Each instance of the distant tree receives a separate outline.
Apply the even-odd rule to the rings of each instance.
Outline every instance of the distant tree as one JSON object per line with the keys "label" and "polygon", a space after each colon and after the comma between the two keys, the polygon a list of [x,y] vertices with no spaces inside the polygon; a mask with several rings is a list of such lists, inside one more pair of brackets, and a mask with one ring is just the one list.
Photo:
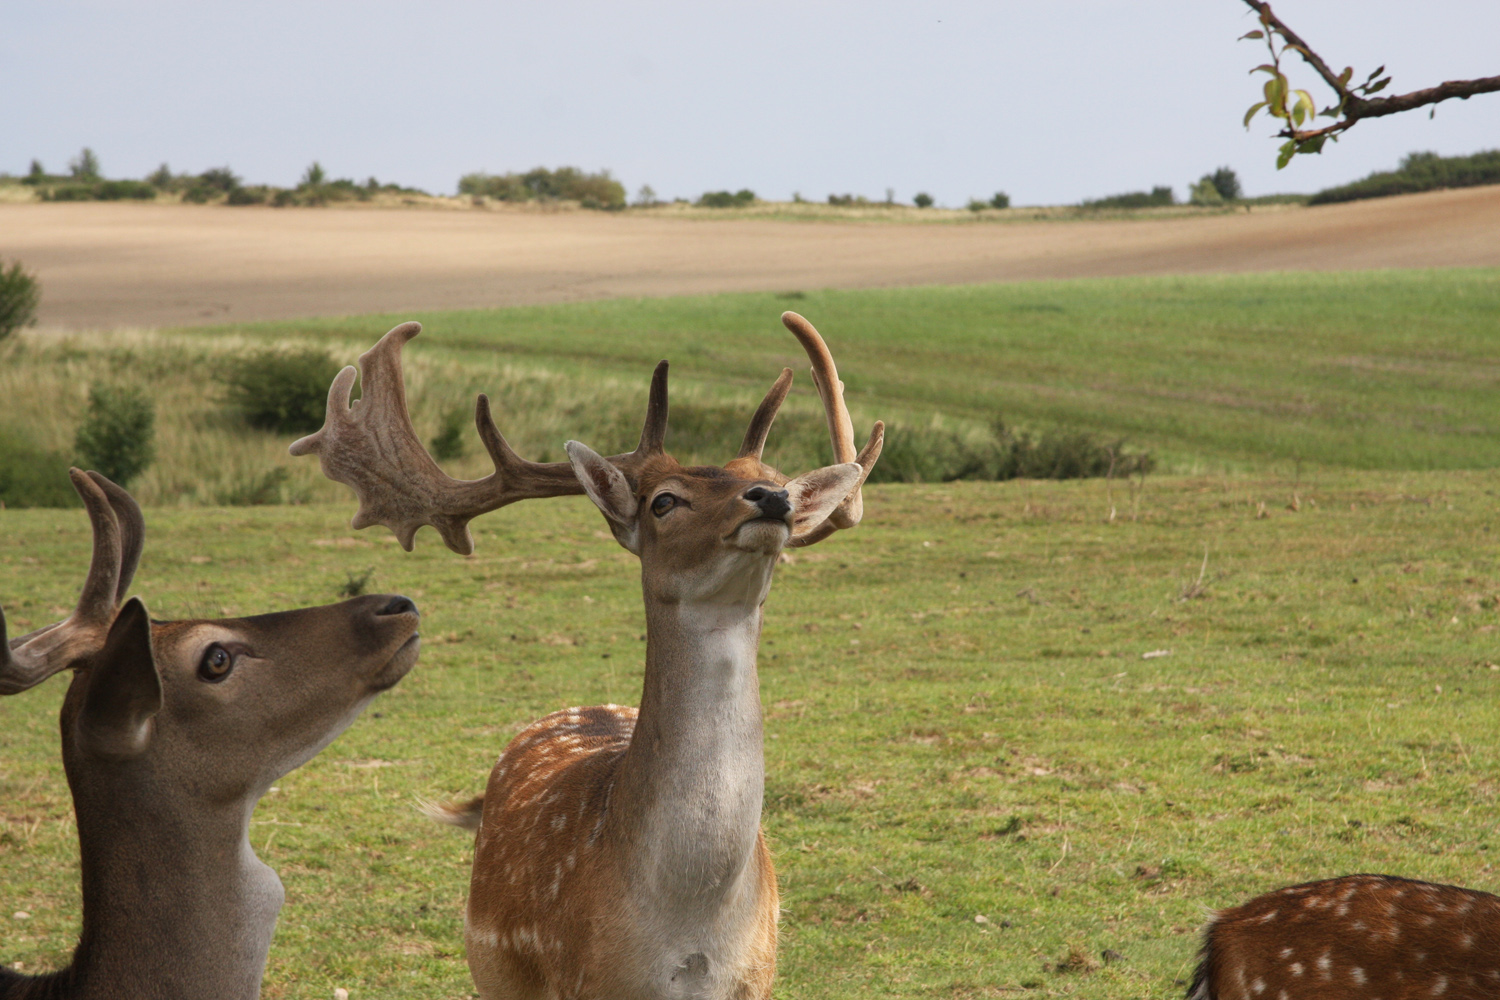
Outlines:
{"label": "distant tree", "polygon": [[637,192],[636,196],[635,205],[642,207],[649,207],[658,204],[656,191],[648,184],[643,184]]}
{"label": "distant tree", "polygon": [[[1439,85],[1397,96],[1373,97],[1390,84],[1392,77],[1384,74],[1385,65],[1379,66],[1358,85],[1351,86],[1355,71],[1351,65],[1337,74],[1310,44],[1272,13],[1270,4],[1262,0],[1242,0],[1259,15],[1261,29],[1242,34],[1241,39],[1265,40],[1271,60],[1254,69],[1267,75],[1263,90],[1264,99],[1251,106],[1243,117],[1246,129],[1261,110],[1283,124],[1277,135],[1286,140],[1278,150],[1277,169],[1284,168],[1294,155],[1320,153],[1327,139],[1334,139],[1363,119],[1396,114],[1431,105],[1430,118],[1435,112],[1435,105],[1444,100],[1500,91],[1500,76],[1445,82]],[[1336,102],[1320,111],[1308,90],[1292,88],[1280,62],[1289,50],[1297,52],[1333,92]],[[1318,116],[1335,119],[1333,124],[1320,128],[1310,127]]]}
{"label": "distant tree", "polygon": [[38,184],[45,180],[47,175],[40,161],[32,158],[29,170],[24,182],[33,185]]}
{"label": "distant tree", "polygon": [[169,187],[173,180],[173,176],[167,163],[163,162],[154,172],[147,176],[146,181],[159,189],[165,189]]}
{"label": "distant tree", "polygon": [[932,196],[925,192],[919,192],[914,197],[913,202],[916,207],[920,209],[925,209],[930,207],[934,204],[934,200]]}
{"label": "distant tree", "polygon": [[886,190],[885,204],[890,205],[895,205],[895,189],[888,187]]}
{"label": "distant tree", "polygon": [[1242,197],[1242,191],[1241,184],[1234,170],[1226,166],[1218,168],[1212,175],[1207,175],[1216,191],[1224,201],[1236,201]]}
{"label": "distant tree", "polygon": [[69,164],[70,173],[76,180],[97,180],[100,176],[100,164],[97,156],[91,148],[85,147]]}
{"label": "distant tree", "polygon": [[991,198],[989,202],[989,207],[997,209],[1004,209],[1010,207],[1010,198],[1008,194],[1004,192],[996,192]]}
{"label": "distant tree", "polygon": [[1197,182],[1189,186],[1189,203],[1196,206],[1209,206],[1222,205],[1225,200],[1215,184],[1212,175],[1205,175]]}
{"label": "distant tree", "polygon": [[323,185],[326,180],[326,173],[318,161],[313,161],[306,170],[301,180],[301,185],[309,187],[317,187]]}

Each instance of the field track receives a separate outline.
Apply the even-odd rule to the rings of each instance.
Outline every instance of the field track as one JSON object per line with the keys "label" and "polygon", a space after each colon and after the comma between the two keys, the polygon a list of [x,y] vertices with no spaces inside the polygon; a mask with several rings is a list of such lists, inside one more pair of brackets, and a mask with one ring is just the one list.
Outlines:
{"label": "field track", "polygon": [[0,256],[22,259],[44,282],[43,323],[66,327],[168,325],[561,302],[616,297],[1189,273],[1433,267],[1500,266],[1500,185],[1304,209],[1171,218],[932,225],[679,219],[584,212],[545,214],[470,211],[306,210],[115,204],[0,204]]}

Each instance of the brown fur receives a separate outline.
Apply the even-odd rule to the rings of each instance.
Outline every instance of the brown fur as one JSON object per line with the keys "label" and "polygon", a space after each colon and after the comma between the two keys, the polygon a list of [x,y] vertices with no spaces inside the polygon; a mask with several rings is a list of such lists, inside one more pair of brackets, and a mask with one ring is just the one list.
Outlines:
{"label": "brown fur", "polygon": [[1360,874],[1282,888],[1216,914],[1205,931],[1202,960],[1188,994],[1190,1000],[1495,1000],[1500,994],[1500,897],[1474,890],[1372,874]]}
{"label": "brown fur", "polygon": [[[531,724],[512,740],[494,768],[484,796],[469,805],[483,805],[476,845],[468,912],[483,914],[494,923],[481,927],[470,924],[466,936],[489,947],[469,949],[471,968],[481,993],[519,981],[532,985],[535,996],[602,997],[631,995],[634,984],[616,982],[617,966],[611,954],[629,938],[628,920],[614,920],[631,914],[620,852],[601,848],[615,775],[631,740],[638,712],[630,707],[607,705],[557,711]],[[778,898],[773,865],[762,833],[755,847],[761,886],[769,900],[735,996],[750,1000],[769,997],[775,966]]]}

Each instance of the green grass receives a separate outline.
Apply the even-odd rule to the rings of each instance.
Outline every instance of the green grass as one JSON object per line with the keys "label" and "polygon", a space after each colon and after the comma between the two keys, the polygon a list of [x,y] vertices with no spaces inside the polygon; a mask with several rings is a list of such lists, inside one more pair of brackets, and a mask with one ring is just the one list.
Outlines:
{"label": "green grass", "polygon": [[[767,827],[785,891],[779,997],[1055,995],[1120,999],[1179,995],[1205,909],[1292,881],[1370,869],[1494,890],[1500,726],[1493,476],[1479,473],[1321,473],[1301,480],[1243,477],[1151,479],[1137,496],[1103,482],[882,486],[868,491],[866,523],[782,566],[768,606],[761,670],[768,729]],[[431,998],[470,995],[460,938],[470,841],[417,816],[414,797],[471,794],[519,725],[562,705],[637,699],[643,630],[634,560],[600,535],[597,513],[579,499],[514,507],[477,522],[477,555],[455,558],[425,531],[413,556],[375,532],[350,535],[347,505],[151,512],[147,552],[136,587],[156,616],[236,614],[331,600],[350,573],[375,568],[371,587],[414,595],[427,615],[420,667],[317,759],[279,784],[256,811],[252,841],[289,889],[267,972],[266,997]],[[5,960],[34,969],[64,962],[78,930],[76,847],[54,729],[63,680],[0,703],[0,906]],[[80,511],[0,512],[0,591],[17,631],[61,616],[85,565],[88,533]],[[1090,973],[1048,971],[1072,951],[1095,958],[1108,947],[1126,960]]]}
{"label": "green grass", "polygon": [[[794,341],[774,321],[781,308],[794,308],[816,323],[834,348],[856,417],[987,421],[999,414],[1013,423],[1083,428],[1156,449],[1172,469],[1188,472],[1295,462],[1350,468],[1481,468],[1493,466],[1500,427],[1500,363],[1500,270],[1448,270],[1123,279],[635,300],[427,315],[426,349],[470,362],[498,355],[514,362],[543,364],[571,374],[600,371],[642,385],[651,364],[665,356],[685,378],[756,392],[782,364],[805,370]],[[357,342],[411,314],[232,327],[245,337],[320,337]]]}
{"label": "green grass", "polygon": [[[423,440],[437,434],[443,415],[487,390],[495,401],[498,424],[525,455],[559,460],[563,441],[576,435],[604,452],[634,446],[651,366],[663,356],[673,361],[674,429],[668,443],[684,458],[714,459],[733,452],[748,414],[780,366],[791,365],[802,375],[767,452],[770,460],[795,469],[827,460],[824,434],[801,353],[775,317],[788,306],[812,318],[835,348],[858,428],[880,417],[894,423],[891,436],[942,432],[983,438],[996,418],[1029,431],[1077,430],[1154,452],[1163,471],[1191,473],[1295,468],[1491,468],[1500,427],[1500,271],[1459,270],[1101,280],[856,291],[807,291],[307,320],[179,331],[66,334],[23,331],[0,365],[5,423],[40,450],[69,453],[91,382],[149,383],[158,404],[159,461],[132,487],[145,504],[210,505],[251,493],[270,467],[286,467],[284,500],[339,500],[345,492],[320,478],[314,463],[286,457],[287,437],[243,428],[228,411],[216,376],[228,358],[267,346],[320,345],[350,363],[396,321],[420,317],[427,331],[407,349],[411,407]],[[489,470],[471,426],[465,430],[468,455],[448,467],[471,478]]]}
{"label": "green grass", "polygon": [[[428,331],[409,348],[413,407],[424,439],[458,400],[491,390],[501,425],[528,455],[556,458],[560,440],[577,435],[605,451],[633,444],[651,363],[672,358],[677,448],[721,461],[776,368],[806,365],[774,316],[787,306],[809,315],[835,347],[858,425],[880,416],[915,426],[981,428],[999,413],[1012,425],[1085,429],[1154,449],[1174,474],[1139,481],[872,486],[864,525],[783,565],[769,602],[761,665],[768,730],[766,823],[785,898],[779,997],[1179,996],[1205,910],[1289,882],[1371,869],[1495,890],[1500,695],[1500,564],[1493,553],[1500,272],[1438,271],[1191,278],[709,297],[422,315]],[[261,803],[251,836],[289,889],[267,975],[266,997],[453,998],[471,995],[460,939],[470,843],[416,815],[415,797],[471,794],[519,726],[561,705],[637,700],[642,626],[636,565],[579,498],[510,508],[478,521],[476,556],[456,558],[425,531],[411,556],[378,531],[350,533],[343,487],[318,482],[312,462],[284,458],[285,440],[229,424],[209,378],[224,357],[273,344],[321,344],[350,361],[401,315],[150,333],[23,335],[0,366],[6,416],[39,449],[68,447],[73,407],[96,378],[150,381],[158,396],[162,459],[140,482],[151,528],[137,589],[157,617],[236,615],[331,601],[350,576],[372,570],[371,589],[408,592],[426,612],[422,664],[331,747]],[[0,703],[0,959],[34,970],[64,962],[79,929],[76,848],[54,726],[63,681]],[[65,615],[87,561],[88,529],[81,511],[0,511],[0,599],[17,633]],[[290,469],[285,491],[310,503],[253,509],[197,507],[273,468]],[[796,430],[817,413],[804,375],[772,458],[799,469],[822,454]],[[1106,948],[1126,957],[1104,969],[1057,972],[1071,953],[1094,959]],[[470,430],[471,455],[449,467],[476,476],[485,464]]]}

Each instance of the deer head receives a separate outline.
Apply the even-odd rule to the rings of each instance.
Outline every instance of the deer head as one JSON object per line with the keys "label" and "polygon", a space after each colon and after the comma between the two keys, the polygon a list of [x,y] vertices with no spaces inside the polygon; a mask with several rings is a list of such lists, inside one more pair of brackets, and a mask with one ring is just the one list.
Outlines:
{"label": "deer head", "polygon": [[[343,369],[331,386],[324,428],[291,444],[291,455],[318,454],[325,476],[353,487],[360,503],[351,526],[357,529],[380,523],[389,527],[409,552],[418,527],[432,525],[451,549],[465,555],[474,550],[468,522],[478,515],[524,499],[585,493],[595,477],[578,474],[579,460],[589,463],[587,447],[569,445],[570,462],[536,463],[519,458],[494,424],[486,394],[476,400],[476,428],[495,466],[495,473],[481,480],[455,480],[443,473],[419,441],[407,411],[401,365],[401,348],[421,331],[420,323],[404,323],[392,329],[353,366]],[[809,546],[842,528],[854,527],[862,517],[861,485],[879,457],[885,425],[877,421],[864,448],[856,452],[852,427],[832,356],[816,330],[800,316],[789,311],[781,318],[810,355],[813,379],[823,401],[837,463],[858,465],[859,471],[830,508],[810,502],[814,492],[837,491],[847,473],[825,472],[797,485],[796,498],[804,502],[802,514],[793,513],[789,545]],[[637,449],[602,460],[621,474],[633,492],[643,483],[658,481],[676,464],[663,450],[667,424],[667,362],[662,361],[653,374],[645,422]],[[790,479],[760,460],[773,421],[792,384],[791,369],[784,370],[752,418],[738,455],[712,477],[763,484],[774,491],[787,486],[789,501],[794,497]],[[362,399],[349,402],[356,376],[362,380]],[[620,522],[606,510],[612,530]]]}
{"label": "deer head", "polygon": [[77,606],[67,619],[8,642],[0,611],[0,694],[19,693],[66,669],[74,672],[61,712],[62,754],[78,820],[83,878],[84,932],[72,967],[57,974],[68,987],[56,996],[255,997],[281,895],[279,879],[253,856],[246,834],[253,805],[272,783],[309,759],[347,727],[377,694],[395,684],[416,664],[419,614],[410,599],[393,595],[367,596],[329,606],[234,619],[152,622],[138,597],[123,602],[142,550],[145,520],[129,494],[99,474],[71,470],[72,483],[84,501],[94,532],[93,558]]}

